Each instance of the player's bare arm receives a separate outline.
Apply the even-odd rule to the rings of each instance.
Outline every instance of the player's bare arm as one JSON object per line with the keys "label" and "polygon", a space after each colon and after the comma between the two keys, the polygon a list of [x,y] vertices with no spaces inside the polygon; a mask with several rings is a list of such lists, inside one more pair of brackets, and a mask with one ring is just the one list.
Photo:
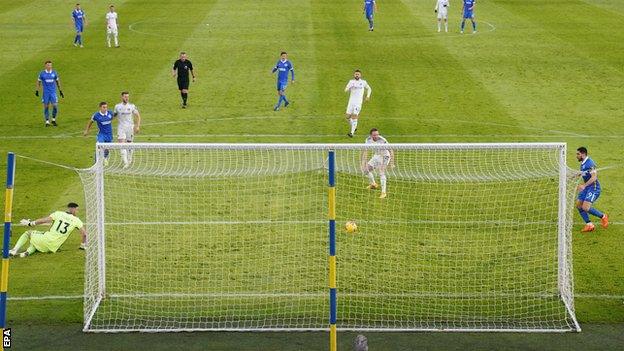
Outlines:
{"label": "player's bare arm", "polygon": [[587,187],[594,183],[597,179],[597,171],[595,170],[593,170],[590,172],[591,176],[589,180],[583,184],[579,184],[577,187],[578,192],[579,191],[582,191]]}
{"label": "player's bare arm", "polygon": [[83,136],[87,136],[89,133],[91,127],[92,127],[93,122],[94,121],[90,120],[89,121],[84,132],[83,131]]}
{"label": "player's bare arm", "polygon": [[134,132],[136,134],[138,134],[140,132],[141,118],[140,114],[137,110],[134,114],[135,119]]}

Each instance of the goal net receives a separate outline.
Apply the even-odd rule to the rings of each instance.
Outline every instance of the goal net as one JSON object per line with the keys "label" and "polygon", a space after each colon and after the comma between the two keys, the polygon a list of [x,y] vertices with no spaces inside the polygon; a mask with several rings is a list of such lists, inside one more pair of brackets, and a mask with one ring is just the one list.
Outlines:
{"label": "goal net", "polygon": [[[337,273],[337,330],[576,331],[580,330],[574,312],[571,231],[575,179],[565,164],[565,144],[391,144],[384,146],[357,144],[133,144],[98,144],[96,165],[80,173],[86,196],[88,240],[85,275],[84,330],[98,332],[136,331],[253,330],[328,330],[330,312],[328,250],[328,170],[335,168]],[[377,162],[372,174],[379,185],[381,172],[386,176],[387,198],[380,198],[380,189],[367,189],[369,178],[363,171],[371,158],[384,155],[390,147],[393,160]],[[343,225],[352,219],[358,226],[357,232],[347,233]],[[335,152],[335,167],[329,167],[328,151]],[[132,160],[127,166],[122,160],[122,153]]]}

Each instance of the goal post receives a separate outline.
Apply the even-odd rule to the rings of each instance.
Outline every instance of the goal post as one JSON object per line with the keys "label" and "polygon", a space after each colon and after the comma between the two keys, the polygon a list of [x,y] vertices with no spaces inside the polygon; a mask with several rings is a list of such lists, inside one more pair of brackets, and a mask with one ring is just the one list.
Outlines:
{"label": "goal post", "polygon": [[[341,331],[503,331],[542,332],[581,331],[574,312],[571,229],[575,179],[566,166],[566,146],[562,143],[385,144],[283,144],[97,143],[96,165],[80,172],[85,193],[89,238],[86,253],[84,313],[85,332],[166,331],[293,331],[306,330]],[[379,185],[382,173],[386,179],[387,198],[380,198],[380,190],[368,189],[371,175]],[[358,229],[352,233],[344,230],[346,221],[355,221]],[[132,160],[126,165],[121,158],[122,151]],[[392,149],[392,160],[379,161]]]}

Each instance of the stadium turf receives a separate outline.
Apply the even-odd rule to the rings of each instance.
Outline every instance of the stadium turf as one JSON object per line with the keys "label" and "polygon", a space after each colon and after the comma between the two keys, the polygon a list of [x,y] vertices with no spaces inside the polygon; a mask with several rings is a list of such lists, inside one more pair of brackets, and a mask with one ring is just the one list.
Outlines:
{"label": "stadium turf", "polygon": [[[624,260],[620,249],[624,232],[624,177],[621,151],[624,147],[623,102],[624,1],[581,0],[497,0],[477,3],[478,35],[459,34],[459,2],[450,9],[450,33],[436,33],[433,3],[414,0],[380,1],[374,32],[369,34],[359,1],[248,1],[116,1],[120,24],[120,49],[105,48],[104,14],[110,2],[97,0],[82,5],[90,21],[84,32],[85,48],[72,47],[71,3],[57,1],[0,2],[0,97],[0,169],[4,170],[6,151],[75,167],[88,167],[93,161],[94,136],[82,137],[81,132],[100,101],[116,102],[121,91],[129,90],[145,121],[137,141],[188,142],[362,142],[366,130],[376,126],[390,142],[568,142],[570,168],[578,168],[573,149],[584,144],[600,167],[613,167],[598,173],[604,190],[596,206],[609,214],[614,224],[608,229],[580,235],[580,220],[575,213],[574,266],[577,317],[585,331],[578,335],[515,335],[507,337],[467,334],[373,334],[370,339],[386,346],[374,349],[408,349],[422,340],[431,340],[422,347],[433,349],[458,344],[460,348],[519,349],[570,349],[577,345],[604,350],[620,346],[624,316]],[[191,342],[195,348],[208,339],[220,340],[212,349],[253,349],[257,344],[269,349],[324,349],[325,334],[227,334],[126,335],[122,336],[82,335],[82,299],[13,300],[8,304],[8,326],[13,328],[15,344],[43,348],[58,336],[69,342],[57,348],[111,348],[119,342],[123,349]],[[77,250],[79,237],[75,232],[59,253],[11,261],[9,297],[77,296],[83,293],[83,252]],[[40,217],[72,200],[83,203],[83,193],[75,172],[18,158],[13,219]],[[40,100],[33,95],[37,76],[47,58],[54,62],[66,97],[60,101],[59,127],[44,128]],[[364,105],[357,136],[349,140],[343,114],[348,99],[342,90],[356,67],[373,88],[372,100]],[[298,80],[287,89],[292,106],[273,113],[275,79],[269,72],[282,49],[289,52]],[[188,51],[199,79],[190,87],[189,108],[182,111],[171,67],[180,50]],[[23,231],[15,227],[12,241]],[[340,339],[346,349],[349,336]]]}

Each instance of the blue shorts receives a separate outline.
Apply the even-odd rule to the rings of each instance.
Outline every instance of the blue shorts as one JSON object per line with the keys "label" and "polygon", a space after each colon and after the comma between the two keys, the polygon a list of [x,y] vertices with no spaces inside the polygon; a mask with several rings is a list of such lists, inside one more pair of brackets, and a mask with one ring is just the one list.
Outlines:
{"label": "blue shorts", "polygon": [[370,10],[372,11],[368,11],[368,9],[365,14],[366,19],[372,19],[374,15],[374,11]]}
{"label": "blue shorts", "polygon": [[465,10],[463,16],[464,19],[469,19],[474,18],[474,15],[473,10]]}
{"label": "blue shorts", "polygon": [[58,102],[58,98],[56,94],[56,92],[46,92],[44,91],[42,95],[42,103],[45,104],[57,104]]}
{"label": "blue shorts", "polygon": [[279,82],[278,80],[277,85],[277,89],[278,91],[282,91],[286,90],[288,82],[287,81],[285,82]]}
{"label": "blue shorts", "polygon": [[83,25],[81,24],[79,25],[75,25],[76,33],[82,33],[83,31]]}
{"label": "blue shorts", "polygon": [[111,134],[97,134],[97,142],[104,143],[111,143],[113,140],[113,135]]}
{"label": "blue shorts", "polygon": [[599,196],[600,196],[601,190],[599,189],[594,189],[590,188],[586,188],[578,194],[578,200],[582,202],[588,202],[593,203],[598,200]]}

